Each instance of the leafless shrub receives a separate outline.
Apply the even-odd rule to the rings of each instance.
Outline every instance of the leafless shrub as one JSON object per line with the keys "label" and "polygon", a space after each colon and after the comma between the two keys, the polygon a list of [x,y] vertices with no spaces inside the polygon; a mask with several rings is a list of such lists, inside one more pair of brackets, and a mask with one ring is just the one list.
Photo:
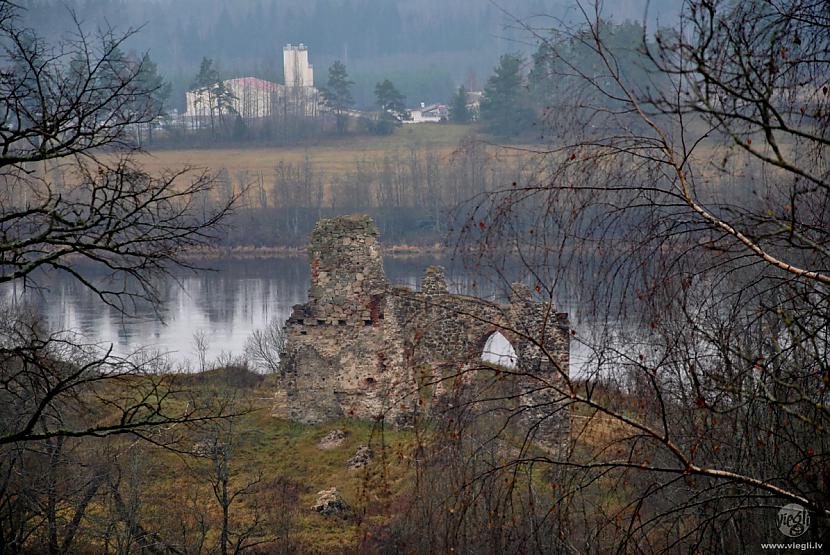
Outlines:
{"label": "leafless shrub", "polygon": [[268,373],[274,374],[278,373],[280,364],[280,358],[286,354],[286,339],[282,321],[274,319],[263,329],[255,330],[247,340],[245,350],[247,356],[257,367],[263,369]]}

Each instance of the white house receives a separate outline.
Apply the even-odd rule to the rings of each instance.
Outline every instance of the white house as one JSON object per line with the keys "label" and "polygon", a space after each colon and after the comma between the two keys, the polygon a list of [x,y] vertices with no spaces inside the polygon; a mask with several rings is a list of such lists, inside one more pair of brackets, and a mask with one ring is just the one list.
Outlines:
{"label": "white house", "polygon": [[442,104],[435,104],[427,106],[422,102],[420,108],[410,109],[411,119],[406,123],[438,123],[445,121],[449,118],[449,111],[447,106]]}

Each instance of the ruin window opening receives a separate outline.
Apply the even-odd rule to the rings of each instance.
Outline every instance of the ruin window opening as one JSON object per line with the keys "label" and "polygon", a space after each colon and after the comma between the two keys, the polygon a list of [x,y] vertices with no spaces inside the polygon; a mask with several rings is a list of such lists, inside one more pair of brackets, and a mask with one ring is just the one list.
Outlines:
{"label": "ruin window opening", "polygon": [[485,362],[513,369],[517,368],[518,362],[518,358],[515,350],[509,341],[499,332],[495,332],[490,335],[485,344],[481,356],[481,360]]}
{"label": "ruin window opening", "polygon": [[373,324],[372,320],[364,320],[364,325],[367,326],[371,326]]}
{"label": "ruin window opening", "polygon": [[338,325],[342,326],[346,325],[346,320],[341,320],[343,319],[339,320],[338,321]]}

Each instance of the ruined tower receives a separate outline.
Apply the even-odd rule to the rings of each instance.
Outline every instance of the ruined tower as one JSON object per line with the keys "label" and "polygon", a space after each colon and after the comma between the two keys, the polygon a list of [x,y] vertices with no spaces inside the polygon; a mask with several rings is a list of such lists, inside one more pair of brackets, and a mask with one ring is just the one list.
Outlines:
{"label": "ruined tower", "polygon": [[387,307],[386,296],[389,286],[385,276],[376,225],[367,216],[345,216],[318,222],[312,235],[309,250],[311,274],[308,302],[295,307],[286,325],[287,346],[282,365],[287,397],[286,402],[287,416],[298,421],[315,422],[350,416],[372,418],[395,411],[390,400],[401,395],[402,377],[401,372],[388,372],[391,366],[401,368],[399,332],[394,325],[384,325]]}
{"label": "ruined tower", "polygon": [[[486,341],[497,332],[509,341],[517,356],[517,377],[511,384],[513,409],[550,445],[560,444],[570,428],[566,404],[556,397],[556,385],[568,376],[569,357],[569,328],[566,314],[556,313],[551,303],[536,301],[528,288],[517,284],[509,303],[502,304],[449,292],[442,268],[430,266],[423,275],[421,291],[390,285],[385,276],[376,226],[368,216],[345,216],[318,222],[312,234],[309,250],[311,277],[307,303],[295,306],[285,327],[286,345],[281,361],[280,386],[275,414],[298,421],[312,423],[347,417],[384,419],[398,425],[408,425],[414,413],[435,410],[454,404],[449,398],[466,389],[475,395],[470,377],[482,365],[481,356]],[[540,392],[539,376],[554,387]]]}

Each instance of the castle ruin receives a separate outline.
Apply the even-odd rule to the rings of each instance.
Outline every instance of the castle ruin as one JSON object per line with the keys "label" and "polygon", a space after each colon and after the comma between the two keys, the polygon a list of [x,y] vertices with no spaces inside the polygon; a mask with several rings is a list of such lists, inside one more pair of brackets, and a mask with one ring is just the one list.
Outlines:
{"label": "castle ruin", "polygon": [[397,425],[408,425],[414,413],[428,411],[451,402],[472,378],[475,369],[483,366],[481,355],[486,341],[498,331],[510,342],[517,356],[516,380],[521,407],[515,407],[532,426],[544,431],[550,441],[569,431],[563,403],[539,383],[558,384],[567,375],[569,360],[569,326],[566,314],[556,313],[551,303],[536,302],[527,287],[514,285],[510,303],[500,304],[478,298],[449,293],[442,268],[427,268],[419,291],[389,284],[385,275],[376,226],[368,216],[345,216],[318,222],[312,234],[309,251],[311,277],[307,303],[295,306],[285,326],[286,343],[281,363],[281,380],[276,415],[302,422],[315,423],[350,417],[369,419],[383,418]]}

